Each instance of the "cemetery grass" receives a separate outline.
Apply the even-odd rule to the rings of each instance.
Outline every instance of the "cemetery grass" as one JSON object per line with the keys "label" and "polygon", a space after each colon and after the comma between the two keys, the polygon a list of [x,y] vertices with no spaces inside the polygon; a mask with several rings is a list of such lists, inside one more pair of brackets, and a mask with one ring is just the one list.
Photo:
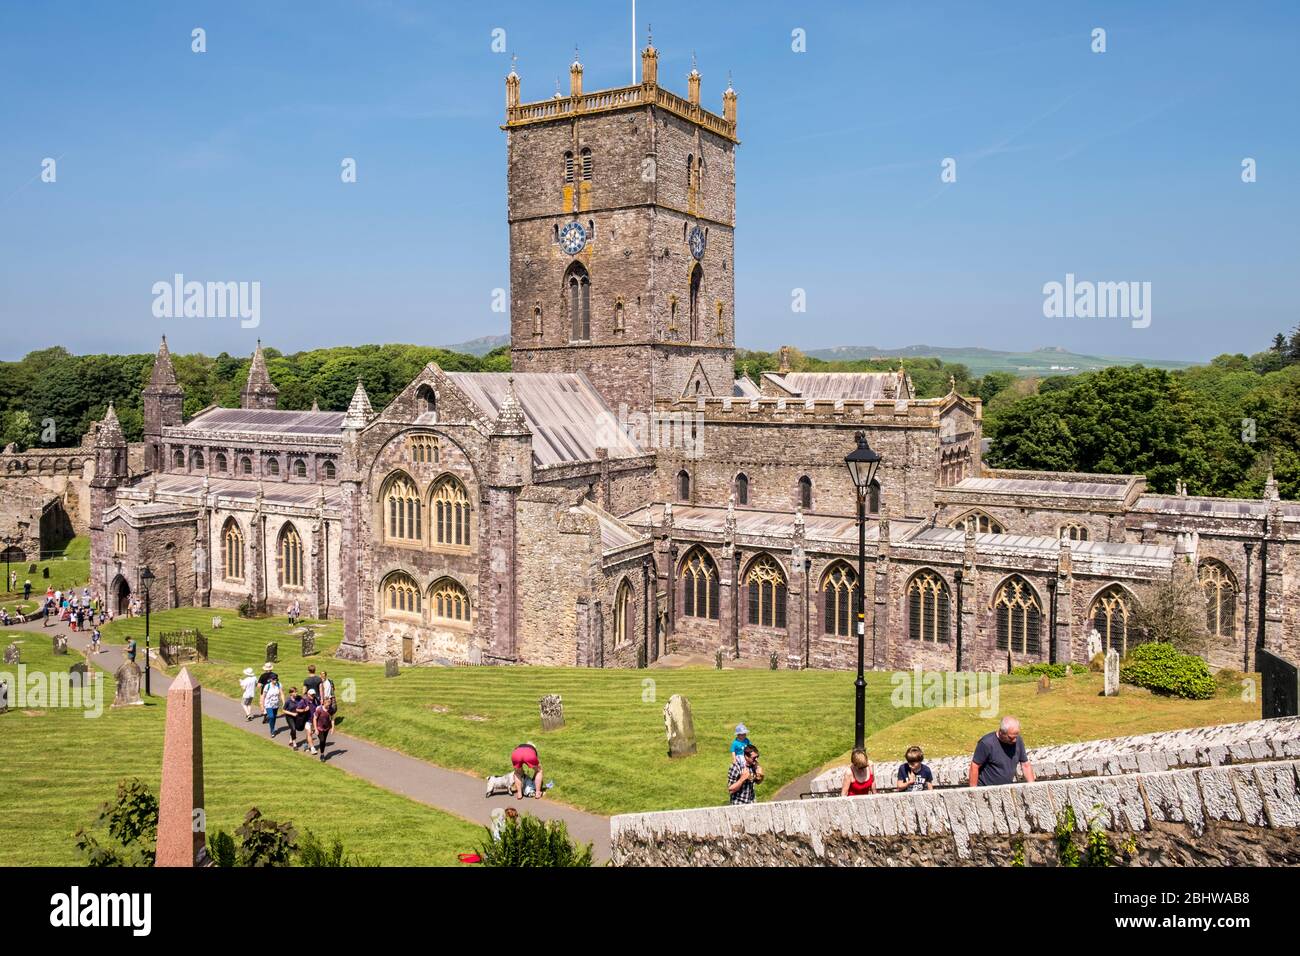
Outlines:
{"label": "cemetery grass", "polygon": [[[8,609],[10,613],[27,613],[37,608],[48,586],[60,591],[75,586],[81,588],[89,578],[89,537],[75,537],[69,541],[61,553],[53,555],[47,560],[35,562],[29,561],[14,561],[10,567],[18,573],[16,591],[9,591],[7,575],[0,583],[0,604]],[[23,585],[27,579],[32,582],[32,598],[27,601],[22,601]],[[4,564],[0,561],[0,575],[6,575]],[[34,573],[28,570],[34,563],[37,569]],[[49,578],[44,577],[44,569],[49,569]]]}
{"label": "cemetery grass", "polygon": [[[734,726],[746,722],[761,753],[766,779],[759,789],[759,799],[770,799],[781,786],[842,752],[853,739],[853,673],[819,670],[609,669],[530,667],[403,667],[398,678],[385,678],[383,665],[345,662],[330,657],[342,635],[342,622],[330,621],[317,633],[317,656],[304,660],[284,617],[246,620],[229,611],[178,609],[153,615],[153,632],[196,626],[208,637],[210,662],[193,668],[204,685],[234,697],[243,667],[261,668],[266,641],[278,640],[280,661],[276,668],[286,688],[301,684],[309,661],[328,671],[340,695],[339,730],[441,766],[482,776],[510,772],[509,752],[523,740],[538,745],[546,778],[556,781],[550,798],[589,811],[608,814],[723,804]],[[662,708],[675,692],[691,700],[698,751],[694,756],[669,761]],[[914,712],[890,706],[890,674],[868,674],[868,733]],[[566,726],[543,735],[537,701],[548,692],[562,695]],[[105,642],[121,643],[129,632],[142,644],[142,620],[118,621],[104,631]],[[209,628],[214,612],[224,619],[220,631]]]}
{"label": "cemetery grass", "polygon": [[[459,865],[456,853],[474,850],[485,834],[481,826],[390,792],[309,757],[209,718],[203,721],[205,793],[209,835],[221,828],[232,834],[253,805],[272,820],[291,820],[300,834],[309,827],[326,845],[337,835],[347,851],[367,863],[382,865]],[[102,716],[88,720],[80,709],[54,708],[29,712],[15,709],[0,717],[0,749],[4,766],[0,776],[0,867],[83,864],[72,835],[81,827],[91,828],[102,803],[113,799],[119,779],[138,776],[159,796],[166,698],[155,697],[146,705],[112,709],[113,675],[106,672]],[[32,672],[65,671],[83,656],[70,649],[68,656],[53,656],[50,639],[20,633],[23,662]]]}
{"label": "cemetery grass", "polygon": [[[1019,718],[1030,749],[1056,744],[1254,720],[1260,717],[1258,676],[1225,671],[1221,673],[1215,698],[1207,700],[1189,700],[1159,695],[1138,687],[1122,684],[1119,696],[1102,697],[1103,674],[1088,671],[1051,682],[1051,690],[1039,695],[1035,681],[1013,684],[1000,682],[998,715],[1013,714]],[[930,758],[971,753],[980,736],[996,728],[998,717],[981,716],[979,708],[935,708],[914,714],[869,735],[868,750],[874,760],[902,760],[908,746],[918,744]],[[1254,682],[1255,692],[1250,701],[1243,701],[1243,678]],[[846,765],[850,753],[846,751],[828,766]]]}

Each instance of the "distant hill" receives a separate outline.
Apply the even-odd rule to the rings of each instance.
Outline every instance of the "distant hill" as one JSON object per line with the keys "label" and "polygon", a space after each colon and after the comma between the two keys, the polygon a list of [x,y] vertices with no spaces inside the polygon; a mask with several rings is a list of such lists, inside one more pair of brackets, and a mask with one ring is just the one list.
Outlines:
{"label": "distant hill", "polygon": [[441,346],[449,351],[481,357],[502,346],[507,346],[511,343],[509,335],[499,335],[495,336],[484,336],[463,343]]}
{"label": "distant hill", "polygon": [[1186,368],[1198,363],[1179,361],[1096,356],[1073,353],[1059,347],[1046,347],[1028,352],[1008,352],[975,347],[959,348],[916,345],[897,349],[887,349],[859,346],[843,346],[807,351],[807,356],[828,361],[849,361],[878,358],[935,357],[947,362],[966,364],[972,376],[979,377],[991,371],[1005,371],[1022,377],[1080,373],[1113,366],[1141,364],[1151,368],[1174,369]]}

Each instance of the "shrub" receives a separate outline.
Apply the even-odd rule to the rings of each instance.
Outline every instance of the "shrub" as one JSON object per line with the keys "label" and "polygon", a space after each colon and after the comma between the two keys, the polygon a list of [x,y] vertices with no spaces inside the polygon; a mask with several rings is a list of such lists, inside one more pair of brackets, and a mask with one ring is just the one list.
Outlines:
{"label": "shrub", "polygon": [[158,803],[146,784],[137,778],[124,779],[118,782],[116,798],[113,802],[103,804],[93,826],[106,826],[112,843],[105,845],[93,834],[84,829],[79,829],[74,836],[78,848],[86,858],[87,865],[93,867],[148,867],[154,865],[158,819]]}
{"label": "shrub", "polygon": [[1058,815],[1054,833],[1060,865],[1064,867],[1079,867],[1081,863],[1081,854],[1079,848],[1074,840],[1074,832],[1076,828],[1077,820],[1072,806],[1066,805]]}
{"label": "shrub", "polygon": [[236,865],[251,867],[276,866],[288,866],[293,852],[297,849],[296,832],[292,824],[288,822],[281,824],[262,816],[256,807],[249,810],[242,825],[235,831],[240,840]]}
{"label": "shrub", "polygon": [[544,822],[526,814],[508,820],[500,831],[500,840],[493,839],[491,830],[486,828],[487,838],[479,848],[479,854],[484,865],[494,867],[588,867],[592,865],[592,844],[579,846],[570,839],[565,824],[557,820]]}
{"label": "shrub", "polygon": [[1092,672],[1103,672],[1105,665],[1105,652],[1099,652],[1092,657],[1088,663],[1088,669]]}
{"label": "shrub", "polygon": [[1151,642],[1137,645],[1121,663],[1121,678],[1124,682],[1147,688],[1156,692],[1191,699],[1210,699],[1215,695],[1216,683],[1204,660],[1196,656],[1180,654],[1172,644],[1161,642]]}
{"label": "shrub", "polygon": [[234,839],[228,832],[219,829],[212,836],[208,844],[209,855],[217,867],[235,867],[237,863],[237,853]]}
{"label": "shrub", "polygon": [[1054,679],[1060,679],[1067,676],[1066,672],[1067,664],[1036,663],[1027,665],[1020,665],[1013,668],[1011,672],[1012,676],[1039,676],[1046,675]]}
{"label": "shrub", "polygon": [[346,854],[341,839],[336,836],[327,848],[312,832],[307,830],[297,852],[297,865],[303,867],[355,867],[368,865],[359,858]]}

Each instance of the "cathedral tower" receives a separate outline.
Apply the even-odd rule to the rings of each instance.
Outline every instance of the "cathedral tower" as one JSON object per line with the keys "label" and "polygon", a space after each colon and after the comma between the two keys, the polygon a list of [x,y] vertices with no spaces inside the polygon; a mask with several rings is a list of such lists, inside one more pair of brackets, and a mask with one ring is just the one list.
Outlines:
{"label": "cathedral tower", "polygon": [[722,116],[700,106],[700,73],[692,68],[686,99],[658,86],[658,52],[649,44],[642,52],[642,79],[638,85],[583,93],[583,67],[576,57],[570,68],[570,94],[532,103],[521,102],[519,77],[513,69],[507,79],[508,214],[510,234],[512,360],[516,371],[583,371],[612,407],[648,408],[655,400],[698,394],[731,394],[733,376],[736,93],[727,88]]}
{"label": "cathedral tower", "polygon": [[149,384],[142,393],[143,430],[145,458],[145,469],[157,472],[165,470],[162,439],[164,427],[181,426],[184,392],[177,382],[172,361],[165,336],[163,336],[153,367]]}

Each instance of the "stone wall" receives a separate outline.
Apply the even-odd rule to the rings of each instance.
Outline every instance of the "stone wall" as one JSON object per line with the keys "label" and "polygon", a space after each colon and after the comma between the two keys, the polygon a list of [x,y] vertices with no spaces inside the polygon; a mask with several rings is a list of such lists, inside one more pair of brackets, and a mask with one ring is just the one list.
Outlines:
{"label": "stone wall", "polygon": [[1021,846],[1027,866],[1052,866],[1058,862],[1054,831],[1064,809],[1072,807],[1081,834],[1094,820],[1117,849],[1132,839],[1133,855],[1116,854],[1119,864],[1194,866],[1247,865],[1269,866],[1300,865],[1300,762],[1295,759],[1254,764],[1075,779],[1008,786],[782,802],[616,816],[611,822],[612,863],[618,866],[896,866],[1009,865]]}

